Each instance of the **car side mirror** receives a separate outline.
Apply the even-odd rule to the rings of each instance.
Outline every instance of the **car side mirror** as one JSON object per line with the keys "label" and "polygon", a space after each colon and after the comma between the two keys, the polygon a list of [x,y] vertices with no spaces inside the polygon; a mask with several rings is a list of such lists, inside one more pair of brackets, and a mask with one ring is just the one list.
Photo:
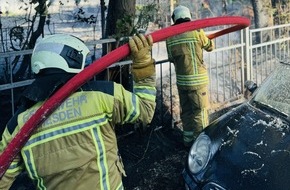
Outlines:
{"label": "car side mirror", "polygon": [[245,84],[244,85],[246,89],[252,93],[256,90],[258,86],[257,85],[256,83],[250,80],[245,81]]}

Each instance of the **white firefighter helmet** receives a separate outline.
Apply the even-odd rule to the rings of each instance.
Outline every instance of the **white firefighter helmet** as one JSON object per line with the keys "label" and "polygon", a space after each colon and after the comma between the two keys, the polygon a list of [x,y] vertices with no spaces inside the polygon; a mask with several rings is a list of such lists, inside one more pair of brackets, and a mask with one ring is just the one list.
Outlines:
{"label": "white firefighter helmet", "polygon": [[172,15],[172,19],[174,23],[179,19],[191,19],[191,13],[189,9],[190,8],[188,8],[184,6],[181,5],[177,6],[174,10]]}
{"label": "white firefighter helmet", "polygon": [[53,69],[60,69],[68,73],[78,73],[84,69],[85,63],[86,58],[89,52],[88,47],[84,44],[82,40],[74,36],[66,34],[57,34],[51,35],[45,37],[39,41],[36,45],[34,49],[32,54],[31,63],[32,71],[37,75],[41,70],[50,68]]}

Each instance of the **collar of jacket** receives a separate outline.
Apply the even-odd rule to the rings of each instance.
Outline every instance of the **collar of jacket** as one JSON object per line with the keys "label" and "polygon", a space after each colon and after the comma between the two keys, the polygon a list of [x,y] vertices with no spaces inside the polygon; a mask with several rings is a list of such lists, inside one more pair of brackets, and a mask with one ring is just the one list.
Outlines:
{"label": "collar of jacket", "polygon": [[43,101],[50,97],[57,90],[62,86],[70,79],[76,74],[62,73],[58,73],[56,74],[52,74],[39,77],[37,77],[33,83],[23,92],[22,97],[31,101],[35,103],[41,101]]}

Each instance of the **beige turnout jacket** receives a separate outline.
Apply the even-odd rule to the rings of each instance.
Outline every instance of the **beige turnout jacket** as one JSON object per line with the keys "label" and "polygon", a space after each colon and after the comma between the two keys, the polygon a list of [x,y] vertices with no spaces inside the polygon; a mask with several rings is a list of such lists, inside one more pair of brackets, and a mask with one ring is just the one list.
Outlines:
{"label": "beige turnout jacket", "polygon": [[[120,84],[106,81],[100,82],[90,82],[82,87],[63,102],[45,121],[36,131],[22,149],[20,153],[14,160],[0,182],[0,190],[8,190],[17,175],[25,169],[29,175],[35,182],[38,189],[57,190],[98,190],[123,189],[122,182],[122,175],[125,175],[122,163],[119,156],[114,128],[116,124],[132,123],[139,122],[146,124],[150,123],[154,113],[155,105],[155,76],[151,76],[135,84],[133,93],[124,89]],[[35,105],[16,115],[17,125],[12,127],[6,127],[0,143],[0,153],[4,150],[7,145],[33,113],[41,106],[43,102],[38,102]]]}

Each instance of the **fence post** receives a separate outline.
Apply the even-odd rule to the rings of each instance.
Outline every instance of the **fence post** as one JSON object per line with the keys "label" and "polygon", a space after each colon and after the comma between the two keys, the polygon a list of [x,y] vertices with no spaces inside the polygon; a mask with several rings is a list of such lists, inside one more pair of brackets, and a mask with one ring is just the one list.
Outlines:
{"label": "fence post", "polygon": [[[246,65],[245,72],[245,77],[243,81],[243,82],[247,80],[252,80],[252,64],[251,53],[252,55],[251,44],[252,42],[249,40],[252,39],[251,36],[250,31],[248,26],[244,31],[245,31],[245,56],[246,60],[245,60],[246,62],[245,67]],[[244,84],[243,85],[244,87]]]}

